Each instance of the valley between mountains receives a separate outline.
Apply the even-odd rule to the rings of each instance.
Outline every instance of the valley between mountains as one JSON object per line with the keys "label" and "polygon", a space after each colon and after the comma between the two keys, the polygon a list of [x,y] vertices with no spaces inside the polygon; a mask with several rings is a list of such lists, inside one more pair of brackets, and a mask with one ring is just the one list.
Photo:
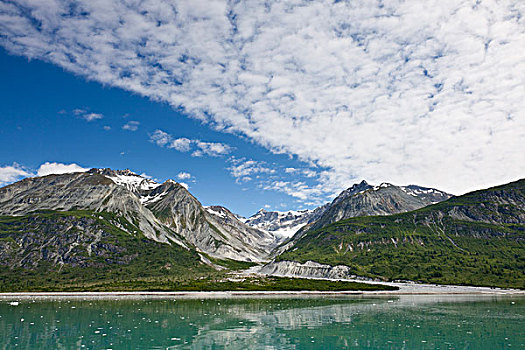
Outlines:
{"label": "valley between mountains", "polygon": [[[184,187],[172,180],[160,183],[142,177],[128,170],[93,169],[89,171],[24,179],[0,189],[0,291],[209,290],[347,290],[388,289],[389,286],[330,281],[319,282],[314,279],[356,279],[382,281],[406,280],[425,283],[456,284],[525,289],[525,179],[456,197],[438,190],[414,185],[398,186],[386,183],[375,186],[364,181],[345,190],[331,202],[312,210],[281,212],[260,211],[248,218],[241,217],[220,206],[205,207]],[[230,272],[249,269],[258,274],[235,279]]]}

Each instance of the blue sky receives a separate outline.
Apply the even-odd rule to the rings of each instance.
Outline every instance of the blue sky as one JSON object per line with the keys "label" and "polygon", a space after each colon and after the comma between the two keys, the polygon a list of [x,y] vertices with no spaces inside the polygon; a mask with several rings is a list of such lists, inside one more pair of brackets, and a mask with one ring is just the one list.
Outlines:
{"label": "blue sky", "polygon": [[469,0],[311,1],[144,0],[139,2],[116,0],[34,0],[0,1],[1,92],[0,116],[2,123],[1,137],[0,182],[7,183],[24,176],[46,173],[67,164],[89,167],[129,168],[161,180],[172,177],[188,184],[190,190],[205,204],[222,204],[245,216],[266,205],[271,209],[294,209],[322,204],[344,189],[364,179],[371,183],[417,184],[457,194],[504,183],[525,177],[525,3],[516,0],[474,2]]}
{"label": "blue sky", "polygon": [[[251,215],[260,208],[282,210],[308,207],[283,192],[259,189],[260,181],[245,181],[232,175],[231,167],[236,166],[232,158],[250,160],[256,159],[261,166],[277,171],[279,179],[289,179],[300,178],[294,174],[286,173],[285,167],[306,168],[304,164],[284,154],[277,155],[238,136],[214,131],[200,122],[176,111],[165,103],[151,101],[147,98],[95,82],[89,82],[48,63],[11,55],[0,49],[0,93],[3,99],[0,109],[2,124],[0,131],[0,158],[3,166],[17,163],[33,174],[45,162],[68,164],[74,163],[84,167],[109,167],[115,169],[130,169],[139,174],[144,173],[161,182],[171,178],[189,185],[189,190],[205,205],[221,204],[242,215]],[[232,151],[220,156],[192,156],[190,152],[183,152],[158,146],[149,139],[157,130],[164,130],[175,138],[182,137],[229,145]],[[140,122],[135,131],[122,129],[130,121]],[[100,114],[102,118],[88,121],[82,117],[91,113]],[[182,175],[182,179],[176,177],[181,173],[191,174],[189,178]],[[266,181],[273,174],[264,173]]]}

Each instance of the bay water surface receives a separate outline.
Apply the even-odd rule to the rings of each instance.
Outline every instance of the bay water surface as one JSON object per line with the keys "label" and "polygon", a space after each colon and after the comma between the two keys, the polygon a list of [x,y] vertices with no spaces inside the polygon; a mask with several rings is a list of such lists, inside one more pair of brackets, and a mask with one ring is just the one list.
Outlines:
{"label": "bay water surface", "polygon": [[378,297],[361,296],[345,297],[250,297],[225,299],[160,297],[78,298],[0,298],[0,349],[347,349],[525,349],[525,296],[457,296],[451,295]]}

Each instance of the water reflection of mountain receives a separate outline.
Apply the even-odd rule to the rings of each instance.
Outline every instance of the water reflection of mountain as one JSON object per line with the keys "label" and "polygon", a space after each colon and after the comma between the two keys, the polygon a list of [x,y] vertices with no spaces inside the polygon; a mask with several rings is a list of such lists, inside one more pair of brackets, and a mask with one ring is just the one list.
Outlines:
{"label": "water reflection of mountain", "polygon": [[0,348],[41,349],[121,349],[294,349],[385,348],[420,348],[423,342],[429,348],[450,348],[449,343],[456,347],[497,348],[502,334],[519,346],[520,325],[525,319],[525,299],[517,297],[477,296],[395,296],[397,297],[313,298],[281,299],[272,298],[183,300],[135,299],[107,300],[66,300],[42,301],[21,300],[16,307],[0,300]]}
{"label": "water reflection of mountain", "polygon": [[[331,301],[327,306],[314,302],[306,306],[287,301],[270,303],[261,309],[254,308],[243,305],[231,305],[229,311],[230,320],[218,320],[213,324],[206,324],[198,330],[198,334],[193,338],[191,344],[181,348],[201,349],[225,346],[230,349],[274,349],[319,348],[328,349],[332,348],[365,347],[381,348],[388,344],[404,345],[407,340],[419,339],[417,332],[423,327],[434,334],[439,334],[439,323],[452,324],[458,319],[473,317],[486,317],[479,314],[479,310],[471,310],[462,303],[488,303],[497,301],[497,297],[463,296],[452,296],[403,296],[392,298],[383,298],[359,299],[351,301]],[[496,312],[491,316],[497,318],[503,317],[509,320],[512,316],[503,312]],[[445,316],[451,319],[443,321]],[[460,303],[459,309],[454,305]]]}

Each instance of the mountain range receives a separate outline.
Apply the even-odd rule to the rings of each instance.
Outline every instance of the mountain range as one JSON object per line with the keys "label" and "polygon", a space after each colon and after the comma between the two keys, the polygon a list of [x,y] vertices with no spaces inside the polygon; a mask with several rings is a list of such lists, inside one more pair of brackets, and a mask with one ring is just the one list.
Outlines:
{"label": "mountain range", "polygon": [[[195,278],[223,269],[245,268],[256,264],[263,265],[266,273],[290,274],[296,264],[319,263],[334,267],[341,266],[347,275],[384,279],[405,279],[446,283],[459,283],[521,287],[522,278],[517,277],[519,271],[523,272],[523,232],[524,218],[523,181],[504,186],[495,192],[491,189],[457,197],[435,189],[412,185],[398,186],[386,183],[376,186],[363,181],[345,190],[331,202],[312,210],[277,212],[261,210],[248,218],[241,217],[221,206],[204,206],[183,186],[172,180],[158,183],[127,170],[93,169],[83,172],[27,178],[0,189],[0,264],[8,267],[0,273],[0,281],[23,288],[32,283],[50,284],[73,280],[76,285],[111,279]],[[492,267],[484,270],[473,267],[466,274],[451,273],[461,265],[462,259],[475,266],[476,261]],[[485,277],[476,281],[475,275],[484,271]]]}
{"label": "mountain range", "polygon": [[364,276],[388,280],[406,280],[445,284],[460,284],[525,288],[525,179],[504,185],[473,192],[412,211],[393,215],[353,217],[318,228],[313,228],[295,239],[293,246],[289,247],[276,258],[276,265],[266,271],[278,271],[283,274],[298,268],[298,264],[314,262],[330,266],[344,266],[347,276]]}
{"label": "mountain range", "polygon": [[291,237],[302,229],[316,229],[344,219],[357,216],[380,215],[387,215],[414,210],[435,203],[448,199],[451,195],[440,190],[413,185],[405,186],[397,186],[386,183],[374,187],[364,180],[340,193],[331,203],[327,203],[312,210],[288,211],[289,212],[267,211],[261,209],[255,214],[243,221],[250,226],[273,233]]}
{"label": "mountain range", "polygon": [[[60,211],[83,210],[94,212],[109,212],[131,224],[147,238],[159,242],[179,245],[185,248],[194,248],[198,251],[215,258],[257,262],[264,260],[279,242],[275,236],[264,231],[253,229],[243,223],[225,208],[206,208],[182,186],[174,181],[168,180],[161,184],[142,177],[128,170],[116,171],[109,169],[93,169],[84,172],[29,178],[0,189],[0,216],[25,215],[38,210],[49,210]],[[121,224],[114,222],[117,227],[129,233],[134,233]]]}

